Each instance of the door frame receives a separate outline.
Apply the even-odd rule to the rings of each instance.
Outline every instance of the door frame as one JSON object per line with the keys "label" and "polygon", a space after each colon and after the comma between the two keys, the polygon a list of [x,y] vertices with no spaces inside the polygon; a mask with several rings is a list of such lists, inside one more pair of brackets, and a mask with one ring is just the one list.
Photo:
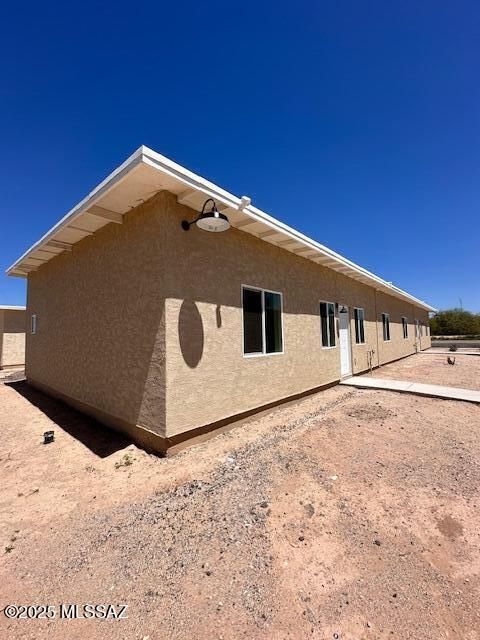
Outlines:
{"label": "door frame", "polygon": [[[339,333],[338,338],[339,346],[340,368],[340,379],[344,379],[353,375],[353,356],[352,341],[351,337],[352,333],[351,330],[351,326],[350,307],[347,305],[342,303],[338,303],[338,319]],[[342,373],[342,348],[340,336],[341,326],[340,327],[341,311],[340,311],[343,306],[346,310],[347,318],[347,348],[349,360],[349,372],[345,373]]]}

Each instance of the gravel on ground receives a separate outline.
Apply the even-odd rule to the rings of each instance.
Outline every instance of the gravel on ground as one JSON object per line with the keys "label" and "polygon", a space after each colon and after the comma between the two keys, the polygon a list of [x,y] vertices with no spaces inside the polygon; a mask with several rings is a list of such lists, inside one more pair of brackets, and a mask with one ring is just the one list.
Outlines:
{"label": "gravel on ground", "polygon": [[[185,640],[306,638],[354,640],[404,639],[479,639],[480,623],[480,408],[473,404],[338,386],[270,412],[166,460],[148,454],[95,422],[19,382],[0,384],[0,463],[1,609],[8,604],[51,604],[58,608],[59,603],[128,605],[126,620],[79,619],[15,620],[0,617],[0,638]],[[41,434],[48,429],[55,430],[55,442],[44,446]]]}

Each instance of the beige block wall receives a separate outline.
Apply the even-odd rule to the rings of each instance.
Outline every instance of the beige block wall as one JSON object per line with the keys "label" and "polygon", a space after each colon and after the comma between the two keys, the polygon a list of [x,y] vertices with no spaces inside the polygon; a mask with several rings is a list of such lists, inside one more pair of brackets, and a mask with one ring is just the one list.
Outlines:
{"label": "beige block wall", "polygon": [[[28,276],[28,317],[35,312],[38,318],[37,334],[27,334],[27,379],[87,410],[94,409],[107,422],[128,431],[133,424],[167,438],[336,381],[340,378],[340,348],[321,348],[319,301],[324,300],[347,305],[350,309],[353,372],[368,369],[368,352],[373,350],[373,365],[415,352],[414,341],[398,339],[394,323],[400,314],[413,319],[413,307],[387,295],[380,300],[374,289],[234,229],[222,234],[210,234],[193,227],[187,233],[180,228],[181,218],[193,219],[196,213],[177,203],[174,195],[164,192],[125,216],[123,225],[110,224]],[[283,293],[284,354],[245,358],[242,351],[241,284],[274,290]],[[384,309],[392,315],[392,344],[382,346],[375,321]],[[353,315],[353,306],[364,307],[366,345],[355,345]]]}
{"label": "beige block wall", "polygon": [[[377,325],[379,352],[379,365],[383,364],[427,348],[431,346],[430,338],[425,330],[428,325],[428,312],[410,304],[404,303],[400,300],[387,295],[381,292],[377,292]],[[382,313],[390,313],[390,341],[384,341],[383,332]],[[408,337],[403,339],[402,315],[407,318],[408,330]],[[417,319],[425,325],[419,338],[416,332],[415,323]]]}
{"label": "beige block wall", "polygon": [[[235,229],[219,235],[206,233],[194,227],[185,233],[180,227],[182,217],[193,218],[194,214],[176,203],[172,196],[165,222],[167,262],[174,267],[166,273],[166,346],[167,357],[166,394],[167,436],[172,436],[338,380],[340,376],[340,347],[324,350],[321,344],[319,302],[324,300],[347,305],[350,309],[353,371],[358,372],[368,369],[368,351],[374,350],[372,366],[416,352],[413,340],[404,341],[398,334],[396,322],[400,315],[412,316],[412,306],[387,295],[378,303],[378,294],[371,288]],[[242,334],[241,284],[282,292],[283,297],[284,353],[253,357],[243,357]],[[380,303],[392,318],[392,340],[388,346],[378,343],[375,319],[380,311]],[[355,306],[364,308],[366,345],[355,345],[353,310]]]}
{"label": "beige block wall", "polygon": [[74,246],[71,252],[64,252],[29,276],[27,309],[28,315],[37,314],[37,331],[35,335],[27,334],[26,374],[29,381],[65,398],[72,399],[83,409],[99,410],[99,417],[108,416],[108,421],[121,428],[134,424],[164,436],[165,427],[164,256],[161,210],[163,197],[161,193],[156,198],[126,215],[122,225],[110,224]]}
{"label": "beige block wall", "polygon": [[24,365],[25,360],[25,348],[26,312],[23,310],[0,310],[0,368],[4,367]]}

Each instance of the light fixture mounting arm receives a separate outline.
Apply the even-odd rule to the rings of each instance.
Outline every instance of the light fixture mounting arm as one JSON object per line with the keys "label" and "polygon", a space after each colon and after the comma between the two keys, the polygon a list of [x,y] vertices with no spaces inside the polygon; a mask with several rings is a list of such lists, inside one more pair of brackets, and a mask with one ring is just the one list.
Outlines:
{"label": "light fixture mounting arm", "polygon": [[[201,229],[208,231],[218,232],[227,230],[230,226],[230,224],[226,215],[218,211],[215,200],[212,198],[208,198],[204,203],[201,212],[194,221],[182,220],[181,225],[183,230],[188,231],[192,224],[196,224]],[[210,211],[205,211],[210,202],[211,203],[211,207]]]}

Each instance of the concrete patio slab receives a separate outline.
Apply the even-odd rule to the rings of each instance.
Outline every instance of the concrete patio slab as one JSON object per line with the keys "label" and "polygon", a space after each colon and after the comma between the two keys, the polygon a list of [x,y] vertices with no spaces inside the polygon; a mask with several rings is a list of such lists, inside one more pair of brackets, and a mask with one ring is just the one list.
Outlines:
{"label": "concrete patio slab", "polygon": [[480,351],[464,351],[458,350],[454,352],[448,350],[444,350],[440,348],[432,348],[432,350],[427,350],[418,352],[418,354],[425,355],[439,355],[460,356],[464,355],[473,356],[480,356]]}
{"label": "concrete patio slab", "polygon": [[340,384],[348,386],[352,386],[360,388],[368,388],[394,391],[415,394],[424,396],[478,403],[480,403],[480,391],[475,390],[420,383],[408,381],[366,377],[360,376],[354,376],[341,381]]}

